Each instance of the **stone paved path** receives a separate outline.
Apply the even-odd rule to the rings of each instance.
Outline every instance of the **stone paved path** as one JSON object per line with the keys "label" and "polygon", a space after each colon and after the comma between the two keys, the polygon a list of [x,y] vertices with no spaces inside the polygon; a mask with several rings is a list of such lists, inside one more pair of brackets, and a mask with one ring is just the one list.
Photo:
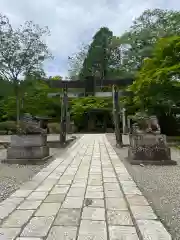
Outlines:
{"label": "stone paved path", "polygon": [[160,222],[134,182],[131,178],[123,164],[118,157],[109,142],[103,134],[91,135],[85,135],[72,146],[66,153],[63,158],[58,158],[40,172],[30,181],[26,183],[6,200],[0,204],[0,240],[38,240],[42,239],[53,240],[136,240],[169,240],[172,238]]}

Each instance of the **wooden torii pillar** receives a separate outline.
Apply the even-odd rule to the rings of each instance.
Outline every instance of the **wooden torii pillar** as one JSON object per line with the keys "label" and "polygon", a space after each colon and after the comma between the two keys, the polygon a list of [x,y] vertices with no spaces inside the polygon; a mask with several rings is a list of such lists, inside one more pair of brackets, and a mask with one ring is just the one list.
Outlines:
{"label": "wooden torii pillar", "polygon": [[[94,77],[90,76],[83,80],[68,81],[58,80],[52,80],[50,79],[45,81],[49,84],[50,88],[58,88],[63,89],[62,103],[61,114],[61,127],[60,140],[61,144],[64,144],[66,140],[66,118],[67,114],[68,94],[68,88],[73,88],[84,89],[84,96],[89,96],[89,95],[93,96],[96,95],[96,87],[102,87],[102,81],[103,83],[103,87],[113,87],[112,95],[114,96],[113,100],[114,105],[113,112],[115,122],[115,131],[117,143],[121,145],[122,141],[121,139],[120,126],[119,106],[118,101],[119,97],[118,93],[117,86],[122,86],[120,87],[126,86],[132,84],[133,80],[134,79],[121,79],[107,80],[94,79]],[[113,94],[114,91],[114,95]]]}
{"label": "wooden torii pillar", "polygon": [[123,145],[122,140],[122,135],[120,131],[120,117],[119,100],[119,93],[116,86],[114,84],[112,88],[113,102],[113,116],[115,129],[116,143],[117,145],[121,147]]}
{"label": "wooden torii pillar", "polygon": [[63,145],[66,141],[67,124],[67,105],[68,101],[67,90],[67,84],[65,84],[63,88],[63,93],[61,105],[61,116],[60,131],[60,144]]}

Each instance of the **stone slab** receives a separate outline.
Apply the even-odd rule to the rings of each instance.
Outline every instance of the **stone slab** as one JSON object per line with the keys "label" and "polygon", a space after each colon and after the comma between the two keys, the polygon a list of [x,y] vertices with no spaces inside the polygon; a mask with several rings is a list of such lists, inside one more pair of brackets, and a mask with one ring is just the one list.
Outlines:
{"label": "stone slab", "polygon": [[10,196],[13,197],[24,198],[28,196],[28,194],[29,196],[32,191],[33,190],[20,190],[22,189],[16,191]]}
{"label": "stone slab", "polygon": [[105,209],[103,208],[96,208],[84,207],[83,210],[82,215],[82,219],[86,219],[100,221],[100,220],[105,221]]}
{"label": "stone slab", "polygon": [[118,175],[118,179],[123,181],[127,181],[132,180],[131,176],[130,175],[125,173],[126,174],[121,174],[123,173],[119,174]]}
{"label": "stone slab", "polygon": [[112,183],[114,184],[110,183],[104,183],[104,187],[106,191],[106,189],[109,190],[118,190],[116,191],[120,190],[120,188],[119,183]]}
{"label": "stone slab", "polygon": [[50,231],[49,236],[48,234],[47,240],[76,240],[77,227],[69,226],[54,226]]}
{"label": "stone slab", "polygon": [[82,220],[80,226],[78,240],[92,239],[101,240],[107,240],[107,232],[106,225],[105,221],[96,221],[86,220]]}
{"label": "stone slab", "polygon": [[27,190],[33,190],[37,188],[39,184],[38,182],[34,181],[29,181],[25,183],[21,186],[21,190],[24,190],[22,189]]}
{"label": "stone slab", "polygon": [[142,195],[141,191],[137,188],[139,187],[128,185],[123,185],[122,187],[125,194],[126,195]]}
{"label": "stone slab", "polygon": [[112,190],[106,190],[105,188],[105,197],[108,198],[122,198],[123,196],[122,192],[119,190],[120,191]]}
{"label": "stone slab", "polygon": [[103,186],[102,185],[100,186],[87,186],[87,192],[103,192]]}
{"label": "stone slab", "polygon": [[34,212],[34,210],[17,210],[13,212],[8,218],[8,219],[5,220],[2,226],[4,228],[18,228],[22,227],[25,223],[27,223],[30,218]]}
{"label": "stone slab", "polygon": [[62,203],[63,202],[65,198],[65,194],[49,194],[44,201],[45,202],[54,203],[58,202],[56,203]]}
{"label": "stone slab", "polygon": [[130,206],[145,206],[149,205],[149,204],[144,196],[136,195],[126,195],[127,201],[129,202]]}
{"label": "stone slab", "polygon": [[50,216],[52,217],[33,217],[24,229],[22,233],[21,232],[21,237],[45,237],[47,235],[50,228],[54,219],[54,217]]}
{"label": "stone slab", "polygon": [[19,234],[21,230],[21,228],[0,228],[0,239],[3,240],[15,240],[16,238]]}
{"label": "stone slab", "polygon": [[44,183],[37,188],[36,191],[46,191],[44,192],[49,191],[54,187],[55,183],[50,183],[48,184],[44,182]]}
{"label": "stone slab", "polygon": [[148,219],[157,219],[157,217],[150,206],[132,206],[130,207],[133,215],[135,219],[141,219],[139,220],[143,219],[147,220]]}
{"label": "stone slab", "polygon": [[86,198],[96,198],[103,199],[104,198],[104,194],[105,193],[101,192],[93,191],[95,192],[91,191],[87,191],[85,197]]}
{"label": "stone slab", "polygon": [[24,237],[19,237],[15,239],[18,240],[42,240],[42,238],[32,238],[26,237],[28,238]]}
{"label": "stone slab", "polygon": [[103,171],[103,178],[109,178],[107,177],[111,178],[115,178],[116,177],[114,173],[110,173],[106,172],[104,173]]}
{"label": "stone slab", "polygon": [[131,226],[109,226],[109,230],[110,240],[139,240],[138,235],[137,235],[135,227]]}
{"label": "stone slab", "polygon": [[72,188],[79,188],[80,187],[85,188],[86,186],[86,182],[76,182],[72,184],[71,187]]}
{"label": "stone slab", "polygon": [[0,220],[2,220],[6,217],[12,212],[16,209],[17,205],[13,203],[8,203],[0,205]]}
{"label": "stone slab", "polygon": [[67,185],[71,184],[73,180],[73,176],[72,175],[69,175],[61,177],[58,183],[60,185]]}
{"label": "stone slab", "polygon": [[40,207],[35,214],[35,216],[55,216],[58,212],[61,206],[61,203],[42,203]]}
{"label": "stone slab", "polygon": [[23,202],[18,208],[18,209],[25,210],[37,209],[40,205],[42,202],[43,201],[29,201],[27,200]]}
{"label": "stone slab", "polygon": [[55,220],[54,225],[71,226],[78,226],[80,221],[80,217],[81,209],[60,209],[60,210]]}
{"label": "stone slab", "polygon": [[1,202],[0,205],[1,206],[8,204],[11,204],[9,203],[13,204],[17,205],[17,206],[24,201],[24,200],[23,196],[22,198],[16,197],[11,197],[10,195],[10,197]]}
{"label": "stone slab", "polygon": [[115,178],[105,178],[103,179],[104,183],[117,183],[117,179]]}
{"label": "stone slab", "polygon": [[122,196],[121,198],[106,198],[105,200],[106,204],[106,208],[109,210],[127,210],[127,205],[125,200]]}
{"label": "stone slab", "polygon": [[89,177],[88,181],[97,180],[98,181],[102,181],[102,175],[96,175],[90,174]]}
{"label": "stone slab", "polygon": [[98,179],[91,179],[88,181],[88,185],[97,186],[102,185],[102,180]]}
{"label": "stone slab", "polygon": [[107,211],[108,224],[111,225],[133,225],[133,223],[130,215],[128,211],[111,210],[110,210]]}
{"label": "stone slab", "polygon": [[72,197],[83,197],[85,193],[85,188],[70,188],[69,192],[68,192],[67,196]]}
{"label": "stone slab", "polygon": [[66,198],[62,206],[62,208],[82,208],[83,202],[83,198],[81,197],[66,197]]}
{"label": "stone slab", "polygon": [[69,186],[67,185],[56,185],[52,190],[50,193],[51,194],[66,194],[68,192],[69,188]]}
{"label": "stone slab", "polygon": [[36,192],[32,192],[27,199],[28,200],[44,200],[48,194],[48,192],[38,192],[34,191]]}
{"label": "stone slab", "polygon": [[143,240],[172,240],[171,236],[170,235],[164,227],[160,221],[150,220],[137,220],[137,224],[143,237]]}
{"label": "stone slab", "polygon": [[101,208],[99,207],[104,208],[104,199],[97,199],[93,198],[93,199],[86,198],[84,202],[84,206],[89,207],[96,207]]}

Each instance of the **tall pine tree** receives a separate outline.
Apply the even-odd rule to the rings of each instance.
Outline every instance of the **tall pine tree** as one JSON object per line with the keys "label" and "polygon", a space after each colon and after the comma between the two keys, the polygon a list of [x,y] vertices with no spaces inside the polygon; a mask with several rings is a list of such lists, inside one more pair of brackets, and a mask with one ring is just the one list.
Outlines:
{"label": "tall pine tree", "polygon": [[94,35],[93,40],[90,46],[86,57],[84,61],[82,69],[80,73],[80,79],[84,79],[88,76],[93,76],[100,79],[106,79],[108,76],[108,67],[110,56],[109,46],[110,46],[112,40],[113,34],[108,28],[104,27],[103,27]]}

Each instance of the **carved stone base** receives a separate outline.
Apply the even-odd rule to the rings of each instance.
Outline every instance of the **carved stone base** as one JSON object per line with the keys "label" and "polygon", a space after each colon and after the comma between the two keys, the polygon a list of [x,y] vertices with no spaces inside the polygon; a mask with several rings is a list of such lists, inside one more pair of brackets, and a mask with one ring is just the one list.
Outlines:
{"label": "carved stone base", "polygon": [[24,158],[18,159],[16,158],[12,159],[14,158],[10,159],[5,159],[1,161],[3,163],[14,164],[27,165],[25,164],[35,165],[39,165],[43,164],[49,160],[49,159],[53,157],[50,155],[41,159],[37,158],[39,159],[22,159]]}
{"label": "carved stone base", "polygon": [[41,159],[45,157],[49,156],[49,147],[45,146],[41,146],[36,147],[32,146],[30,147],[9,147],[7,150],[7,158],[10,159],[15,159],[13,158],[22,159]]}
{"label": "carved stone base", "polygon": [[137,149],[139,150],[130,148],[128,150],[128,160],[131,164],[136,165],[142,164],[146,165],[150,164],[151,165],[175,165],[177,164],[176,161],[171,160],[170,149],[171,148],[157,148],[152,150],[152,149],[147,148],[143,147],[145,148]]}
{"label": "carved stone base", "polygon": [[10,145],[7,150],[7,159],[2,162],[15,163],[22,163],[20,164],[33,163],[43,161],[50,157],[49,154],[49,148],[47,145],[47,136],[43,135],[24,135],[20,136],[12,136]]}
{"label": "carved stone base", "polygon": [[128,159],[131,164],[143,164],[164,165],[175,165],[176,163],[175,161],[171,160],[171,154],[170,149],[167,145],[166,142],[166,138],[164,135],[158,134],[133,134],[135,135],[130,135],[130,146],[128,150]]}
{"label": "carved stone base", "polygon": [[10,146],[15,147],[22,147],[35,146],[39,147],[37,146],[46,146],[47,144],[47,135],[33,134],[35,135],[22,135],[18,136],[18,135],[11,136],[11,139]]}

